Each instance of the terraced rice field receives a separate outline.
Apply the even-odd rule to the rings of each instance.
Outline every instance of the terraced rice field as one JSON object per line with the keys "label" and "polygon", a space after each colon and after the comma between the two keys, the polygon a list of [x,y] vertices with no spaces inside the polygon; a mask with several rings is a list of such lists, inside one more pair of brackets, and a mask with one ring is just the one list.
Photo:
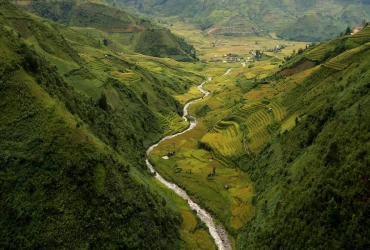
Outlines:
{"label": "terraced rice field", "polygon": [[328,62],[323,65],[326,67],[328,67],[333,69],[338,70],[340,71],[346,69],[344,68],[348,67],[348,64],[340,63],[341,62],[336,62],[331,60],[331,61]]}
{"label": "terraced rice field", "polygon": [[95,60],[95,59],[88,55],[81,53],[79,53],[79,56],[83,58],[87,63],[89,63]]}
{"label": "terraced rice field", "polygon": [[258,151],[263,148],[263,146],[267,143],[268,139],[268,134],[266,128],[267,125],[271,123],[271,117],[267,110],[263,109],[260,110],[254,113],[249,117],[246,120],[246,124],[248,128],[249,131],[248,136],[249,137],[251,142],[248,146],[254,151]]}
{"label": "terraced rice field", "polygon": [[231,156],[232,155],[238,155],[243,152],[242,139],[242,134],[240,130],[239,126],[236,122],[230,121],[222,121],[219,123],[202,138],[202,141],[208,143],[223,155]]}
{"label": "terraced rice field", "polygon": [[262,149],[265,145],[269,139],[268,134],[266,128],[267,125],[271,124],[272,120],[272,113],[276,119],[281,121],[286,116],[286,112],[284,108],[278,103],[274,103],[269,106],[273,109],[271,114],[265,104],[261,103],[253,103],[255,104],[244,105],[237,111],[232,114],[244,119],[248,129],[248,137],[250,142],[248,145],[250,149],[254,151],[258,151]]}
{"label": "terraced rice field", "polygon": [[241,108],[234,114],[243,118],[247,118],[248,117],[252,114],[262,109],[265,109],[265,105],[261,103],[256,103],[252,104],[248,104],[241,107]]}
{"label": "terraced rice field", "polygon": [[90,61],[89,64],[91,67],[93,69],[97,71],[104,72],[109,70],[109,67],[105,64],[99,60],[93,60],[95,61]]}
{"label": "terraced rice field", "polygon": [[254,113],[247,118],[246,123],[250,132],[254,131],[261,127],[265,127],[267,125],[271,123],[271,117],[267,110],[266,109],[262,109]]}
{"label": "terraced rice field", "polygon": [[153,62],[147,61],[149,62],[140,62],[140,66],[146,67],[147,68],[151,70],[151,71],[158,72],[162,72],[163,68],[162,70],[162,67],[158,66],[159,65]]}
{"label": "terraced rice field", "polygon": [[273,102],[269,105],[272,110],[272,112],[276,121],[281,121],[285,119],[287,115],[287,113],[285,107],[278,102]]}
{"label": "terraced rice field", "polygon": [[251,141],[248,146],[249,146],[250,149],[254,151],[261,151],[268,141],[269,137],[267,131],[265,127],[260,127],[256,129],[252,131],[254,132],[248,134],[248,138],[249,137]]}
{"label": "terraced rice field", "polygon": [[319,47],[314,49],[308,53],[307,52],[306,58],[310,60],[319,60],[325,55],[328,50],[325,46],[319,46]]}
{"label": "terraced rice field", "polygon": [[128,72],[122,73],[117,71],[113,71],[112,73],[111,71],[111,75],[126,83],[132,83],[137,81],[140,80],[140,76],[137,74],[132,72]]}
{"label": "terraced rice field", "polygon": [[166,116],[160,115],[164,129],[164,135],[172,134],[176,131],[183,129],[185,129],[188,124],[177,114],[174,112],[172,112]]}

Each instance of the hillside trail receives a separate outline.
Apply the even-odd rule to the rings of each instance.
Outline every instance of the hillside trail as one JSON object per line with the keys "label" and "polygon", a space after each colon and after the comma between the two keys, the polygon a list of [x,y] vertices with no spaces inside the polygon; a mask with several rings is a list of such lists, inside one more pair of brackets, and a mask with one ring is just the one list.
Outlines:
{"label": "hillside trail", "polygon": [[229,68],[222,76],[224,76],[228,74],[229,74],[229,73],[232,69],[233,68]]}
{"label": "hillside trail", "polygon": [[[214,240],[216,245],[219,250],[232,250],[232,248],[226,232],[222,226],[215,224],[211,216],[207,211],[203,209],[188,196],[186,192],[175,184],[167,181],[162,176],[158,174],[153,166],[150,162],[148,157],[154,148],[158,146],[158,144],[169,139],[170,139],[194,129],[197,124],[196,117],[188,116],[191,117],[190,122],[187,117],[188,115],[188,107],[193,103],[202,99],[211,93],[203,89],[203,85],[207,82],[212,80],[212,78],[208,78],[208,80],[202,83],[198,87],[199,91],[203,93],[203,97],[196,99],[185,104],[182,117],[185,121],[189,121],[189,127],[185,130],[181,132],[171,135],[166,136],[157,143],[149,147],[146,153],[146,163],[151,172],[155,174],[155,178],[161,182],[167,187],[171,189],[182,198],[187,201],[191,209],[196,211],[198,217],[205,223],[209,230],[210,234]],[[229,73],[231,69],[228,69],[224,75]]]}

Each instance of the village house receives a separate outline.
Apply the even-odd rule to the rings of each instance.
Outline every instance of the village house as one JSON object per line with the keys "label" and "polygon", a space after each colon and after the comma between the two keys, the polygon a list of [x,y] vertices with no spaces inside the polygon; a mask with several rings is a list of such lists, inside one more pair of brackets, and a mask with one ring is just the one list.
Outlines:
{"label": "village house", "polygon": [[351,34],[355,34],[365,28],[363,27],[365,26],[360,26],[356,27],[353,29]]}

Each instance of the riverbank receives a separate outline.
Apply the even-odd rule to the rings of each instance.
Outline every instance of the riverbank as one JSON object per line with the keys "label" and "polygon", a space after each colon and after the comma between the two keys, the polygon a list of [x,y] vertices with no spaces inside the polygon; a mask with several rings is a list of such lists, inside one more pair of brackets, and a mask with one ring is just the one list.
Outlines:
{"label": "riverbank", "polygon": [[[184,190],[179,187],[175,184],[167,181],[158,173],[149,161],[148,157],[154,148],[158,146],[158,144],[164,141],[185,133],[195,128],[197,124],[196,118],[192,117],[189,127],[185,130],[176,134],[167,136],[163,138],[157,143],[148,148],[146,155],[146,163],[151,172],[155,173],[155,178],[161,182],[167,187],[171,189],[182,198],[187,201],[191,209],[196,211],[198,216],[207,226],[211,235],[215,242],[215,243],[219,250],[232,250],[230,242],[228,238],[225,230],[219,225],[215,225],[215,224],[210,214],[193,201],[191,199]],[[213,80],[209,77],[208,80],[199,85],[198,89],[204,94],[202,98],[195,99],[185,104],[183,112],[183,120],[188,121],[187,117],[188,115],[188,109],[191,104],[202,99],[211,93],[203,89],[203,85],[208,81]]]}

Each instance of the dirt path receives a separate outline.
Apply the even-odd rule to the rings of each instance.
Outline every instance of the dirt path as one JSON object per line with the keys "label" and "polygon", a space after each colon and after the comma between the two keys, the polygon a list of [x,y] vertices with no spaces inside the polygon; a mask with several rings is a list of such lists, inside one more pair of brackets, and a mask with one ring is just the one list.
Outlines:
{"label": "dirt path", "polygon": [[[199,205],[192,201],[185,191],[179,187],[175,184],[167,181],[161,176],[157,173],[155,169],[149,161],[148,156],[156,146],[160,143],[164,141],[172,138],[187,132],[193,129],[197,124],[197,120],[192,116],[192,121],[188,122],[190,123],[189,127],[185,130],[179,133],[172,135],[167,136],[163,138],[157,143],[151,146],[146,152],[146,163],[149,169],[154,173],[156,178],[166,186],[171,189],[182,198],[187,201],[191,209],[196,211],[198,216],[207,226],[211,235],[215,242],[215,243],[219,250],[232,250],[232,248],[226,232],[222,226],[215,224],[210,214],[206,210],[202,209]],[[186,121],[188,121],[187,117],[188,113],[188,107],[193,103],[202,99],[211,93],[203,89],[203,86],[207,81],[206,81],[198,86],[199,91],[201,91],[204,95],[203,97],[189,102],[185,104],[182,118]],[[224,75],[229,73],[231,69],[229,69]],[[207,79],[211,82],[211,77]]]}
{"label": "dirt path", "polygon": [[229,72],[233,69],[231,68],[227,70],[222,76],[226,76],[225,75],[229,74]]}

